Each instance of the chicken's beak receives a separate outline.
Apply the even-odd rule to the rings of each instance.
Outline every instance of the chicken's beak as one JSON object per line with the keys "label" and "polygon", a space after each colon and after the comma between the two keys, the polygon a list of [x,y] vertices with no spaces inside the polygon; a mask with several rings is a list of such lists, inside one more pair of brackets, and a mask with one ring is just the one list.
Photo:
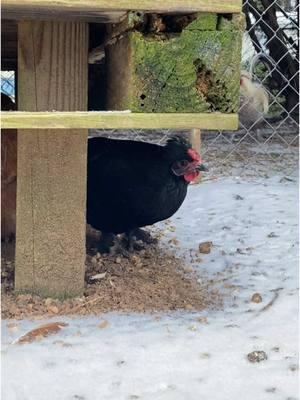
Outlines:
{"label": "chicken's beak", "polygon": [[201,165],[198,165],[196,169],[198,170],[196,171],[200,171],[207,172],[208,170],[208,168],[203,164],[199,164]]}

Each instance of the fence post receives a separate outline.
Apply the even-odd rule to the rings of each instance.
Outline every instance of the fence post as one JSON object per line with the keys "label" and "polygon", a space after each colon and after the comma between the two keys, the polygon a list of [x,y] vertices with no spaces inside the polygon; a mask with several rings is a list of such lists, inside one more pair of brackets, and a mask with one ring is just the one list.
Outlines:
{"label": "fence post", "polygon": [[[74,296],[82,294],[84,286],[85,244],[86,173],[87,151],[87,130],[78,130],[70,136],[69,130],[25,130],[18,130],[17,203],[15,291],[36,293],[44,296],[57,297]],[[35,111],[58,110],[62,111],[87,110],[87,80],[88,28],[87,23],[81,22],[18,22],[18,41],[19,111]]]}
{"label": "fence post", "polygon": [[[199,129],[192,129],[190,135],[190,141],[192,145],[193,148],[200,154],[201,154],[201,130]],[[199,175],[199,176],[194,182],[196,183],[200,183],[201,179],[201,175]]]}

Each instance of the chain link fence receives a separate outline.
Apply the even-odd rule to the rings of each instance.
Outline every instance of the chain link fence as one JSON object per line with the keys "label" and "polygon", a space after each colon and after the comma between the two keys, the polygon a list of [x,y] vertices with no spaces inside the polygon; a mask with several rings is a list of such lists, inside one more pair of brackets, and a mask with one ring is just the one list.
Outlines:
{"label": "chain link fence", "polygon": [[[242,67],[246,79],[251,82],[256,94],[241,90],[241,97],[239,113],[240,121],[239,129],[235,132],[217,131],[201,131],[201,150],[203,158],[210,168],[210,175],[224,175],[233,174],[266,177],[278,172],[290,177],[298,174],[299,124],[299,0],[245,0],[243,4],[247,27],[244,36],[242,58]],[[167,130],[155,131],[134,130],[125,132],[115,131],[90,131],[91,136],[99,135],[109,137],[148,141],[163,144],[174,131]],[[1,72],[1,91],[14,99],[14,72],[10,71]],[[181,133],[188,136],[190,132],[186,131]]]}
{"label": "chain link fence", "polygon": [[13,100],[15,99],[15,72],[13,71],[1,71],[1,92],[7,95],[8,96]]}
{"label": "chain link fence", "polygon": [[[210,175],[245,175],[254,177],[259,176],[267,177],[279,172],[289,179],[298,174],[299,119],[299,1],[291,0],[245,0],[243,6],[247,26],[243,41],[242,62],[242,68],[245,72],[246,78],[252,82],[252,88],[257,89],[257,99],[253,93],[244,92],[241,84],[241,98],[239,112],[240,123],[238,131],[234,132],[218,131],[201,131],[201,153],[210,170]],[[168,130],[156,131],[135,130],[130,132],[102,131],[90,133],[108,137],[127,138],[148,141],[163,144],[173,131]],[[264,99],[259,98],[264,93],[267,104],[263,104]],[[188,135],[187,131],[181,133]]]}

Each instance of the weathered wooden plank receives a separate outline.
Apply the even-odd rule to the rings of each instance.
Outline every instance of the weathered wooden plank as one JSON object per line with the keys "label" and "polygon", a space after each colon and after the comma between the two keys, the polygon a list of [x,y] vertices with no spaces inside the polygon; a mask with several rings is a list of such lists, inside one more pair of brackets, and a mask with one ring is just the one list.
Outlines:
{"label": "weathered wooden plank", "polygon": [[[68,130],[27,130],[19,129],[18,134],[17,207],[16,255],[15,290],[38,293],[45,296],[69,296],[82,294],[84,285],[85,243],[85,227],[87,130],[78,130],[70,137]],[[31,111],[52,110],[87,110],[87,77],[88,31],[86,22],[20,22],[19,28],[18,68],[19,76],[19,109]]]}
{"label": "weathered wooden plank", "polygon": [[1,20],[1,67],[2,71],[9,70],[13,70],[17,69],[17,24],[13,21]]}
{"label": "weathered wooden plank", "polygon": [[236,130],[238,127],[238,114],[206,113],[158,113],[154,114],[122,112],[3,112],[1,120],[2,127],[6,129],[71,129],[68,133],[70,135],[76,134],[76,129],[156,129],[188,129],[199,128],[209,130]]}
{"label": "weathered wooden plank", "polygon": [[21,6],[15,7],[6,7],[2,10],[2,14],[6,19],[11,20],[29,20],[46,21],[50,20],[61,21],[79,21],[101,23],[106,24],[110,24],[119,22],[127,13],[123,11],[108,11],[110,12],[102,11],[85,11],[71,10],[63,9],[55,7],[49,9],[45,7],[39,8],[28,6],[26,5],[25,7]]}
{"label": "weathered wooden plank", "polygon": [[9,19],[29,19],[62,17],[86,19],[98,19],[103,22],[113,22],[119,20],[122,16],[122,11],[137,10],[153,12],[174,12],[178,13],[201,12],[230,13],[236,13],[241,12],[242,4],[242,0],[163,0],[86,0],[57,0],[54,2],[50,0],[2,0],[1,4],[2,10],[2,17]]}
{"label": "weathered wooden plank", "polygon": [[190,141],[192,145],[193,148],[198,151],[199,155],[201,151],[201,130],[199,129],[192,129],[191,133],[190,134]]}
{"label": "weathered wooden plank", "polygon": [[240,66],[242,39],[244,24],[244,14],[236,14],[230,19],[218,15],[214,13],[202,13],[189,16],[164,16],[150,20],[150,32],[140,28],[128,31],[107,45],[105,50],[106,58],[107,82],[107,110],[125,110],[129,109],[133,112],[151,113],[196,112],[198,113],[216,111],[223,113],[235,113],[238,109],[240,78]]}
{"label": "weathered wooden plank", "polygon": [[[192,129],[191,133],[190,134],[190,141],[193,148],[200,154],[201,154],[201,130],[199,129]],[[194,181],[194,183],[200,183],[202,175],[200,174]]]}

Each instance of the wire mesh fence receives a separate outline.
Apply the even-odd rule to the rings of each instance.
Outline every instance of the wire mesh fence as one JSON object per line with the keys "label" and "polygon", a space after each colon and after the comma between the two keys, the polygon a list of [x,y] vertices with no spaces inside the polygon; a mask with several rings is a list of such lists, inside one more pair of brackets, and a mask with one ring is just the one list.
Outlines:
{"label": "wire mesh fence", "polygon": [[[247,26],[243,41],[241,85],[241,94],[239,112],[239,128],[237,132],[215,131],[202,131],[202,156],[208,163],[212,174],[230,174],[234,173],[255,176],[267,176],[279,171],[288,176],[296,175],[298,171],[299,125],[299,60],[298,56],[299,44],[299,1],[291,0],[272,1],[266,0],[247,0],[242,4]],[[165,130],[160,132],[148,131],[115,132],[115,131],[97,132],[102,136],[126,138],[164,143],[168,136],[174,132]],[[188,131],[182,133],[188,135]]]}
{"label": "wire mesh fence", "polygon": [[[243,5],[247,28],[244,35],[242,57],[241,94],[239,113],[239,128],[237,132],[214,131],[202,131],[201,153],[203,157],[209,165],[212,174],[246,174],[257,176],[266,176],[278,171],[290,177],[298,173],[299,122],[299,0],[244,0]],[[154,142],[163,144],[174,131],[167,130],[155,131],[134,130],[125,132],[115,131],[90,131],[91,136],[98,135],[117,138],[126,138]],[[13,98],[15,83],[13,71],[6,71],[1,73],[1,91]],[[188,130],[181,134],[189,135]]]}
{"label": "wire mesh fence", "polygon": [[15,72],[13,71],[1,71],[1,92],[7,95],[8,96],[13,100],[15,99]]}

